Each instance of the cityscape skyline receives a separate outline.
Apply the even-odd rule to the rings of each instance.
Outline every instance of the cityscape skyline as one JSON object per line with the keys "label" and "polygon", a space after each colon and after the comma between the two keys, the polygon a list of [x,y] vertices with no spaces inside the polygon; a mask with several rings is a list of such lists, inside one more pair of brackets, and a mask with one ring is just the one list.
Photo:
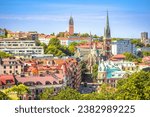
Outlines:
{"label": "cityscape skyline", "polygon": [[150,2],[147,0],[136,0],[128,1],[130,0],[122,1],[110,1],[112,0],[101,1],[95,0],[91,1],[89,0],[82,2],[78,0],[76,1],[72,1],[64,0],[66,1],[59,0],[55,1],[51,0],[47,1],[48,0],[30,0],[32,1],[26,0],[27,1],[21,0],[5,1],[1,0],[0,17],[0,27],[9,29],[15,31],[37,31],[40,33],[44,33],[49,34],[54,32],[56,33],[68,30],[69,17],[72,15],[74,19],[75,27],[75,32],[85,33],[89,33],[96,34],[100,36],[104,35],[104,30],[106,19],[106,11],[108,10],[109,12],[110,26],[112,34],[112,37],[135,38],[140,38],[140,33],[145,31],[150,33],[150,22],[147,20],[150,19],[150,10],[148,6]]}

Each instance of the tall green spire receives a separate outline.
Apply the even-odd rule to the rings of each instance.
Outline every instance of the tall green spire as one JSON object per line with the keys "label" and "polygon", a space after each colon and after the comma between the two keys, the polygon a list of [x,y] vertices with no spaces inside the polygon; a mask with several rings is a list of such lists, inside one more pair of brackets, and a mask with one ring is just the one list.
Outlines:
{"label": "tall green spire", "polygon": [[105,28],[104,29],[104,39],[108,39],[111,38],[111,35],[109,23],[109,18],[108,11],[107,11],[106,24]]}

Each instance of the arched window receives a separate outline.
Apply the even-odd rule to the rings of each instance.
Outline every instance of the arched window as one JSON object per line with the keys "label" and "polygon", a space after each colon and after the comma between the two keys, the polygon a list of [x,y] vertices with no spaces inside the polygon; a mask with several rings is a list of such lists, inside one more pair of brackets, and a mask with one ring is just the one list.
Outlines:
{"label": "arched window", "polygon": [[53,81],[53,85],[59,84],[55,81]]}
{"label": "arched window", "polygon": [[42,84],[39,80],[38,82],[37,80],[36,85],[42,85]]}
{"label": "arched window", "polygon": [[48,81],[47,82],[46,80],[45,85],[50,85],[52,83]]}

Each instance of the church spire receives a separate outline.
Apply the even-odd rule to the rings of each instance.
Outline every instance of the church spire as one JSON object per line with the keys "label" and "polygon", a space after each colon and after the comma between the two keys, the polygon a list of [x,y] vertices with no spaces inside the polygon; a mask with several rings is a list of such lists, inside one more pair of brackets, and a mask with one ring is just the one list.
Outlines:
{"label": "church spire", "polygon": [[104,39],[107,39],[111,38],[111,35],[109,23],[109,18],[108,11],[107,11],[106,24],[104,31]]}
{"label": "church spire", "polygon": [[74,23],[72,15],[71,14],[69,21],[69,35],[73,35],[74,33]]}

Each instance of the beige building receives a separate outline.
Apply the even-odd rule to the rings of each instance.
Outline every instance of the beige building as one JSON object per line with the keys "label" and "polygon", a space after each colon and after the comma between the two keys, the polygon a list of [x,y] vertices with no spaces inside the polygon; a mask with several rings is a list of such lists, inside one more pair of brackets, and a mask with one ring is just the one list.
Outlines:
{"label": "beige building", "polygon": [[20,60],[13,57],[8,58],[0,59],[0,74],[13,74],[17,75],[22,73],[23,71],[23,64]]}

